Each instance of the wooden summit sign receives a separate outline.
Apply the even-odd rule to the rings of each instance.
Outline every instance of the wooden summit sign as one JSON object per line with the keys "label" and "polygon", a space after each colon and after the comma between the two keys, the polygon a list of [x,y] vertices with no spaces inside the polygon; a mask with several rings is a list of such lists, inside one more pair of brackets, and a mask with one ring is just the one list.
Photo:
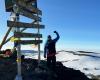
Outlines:
{"label": "wooden summit sign", "polygon": [[42,40],[17,40],[18,43],[24,45],[33,44],[37,44],[35,45],[42,43]]}
{"label": "wooden summit sign", "polygon": [[24,1],[18,0],[20,1],[17,1],[15,2],[19,8],[21,8],[26,11],[36,14],[38,13],[38,15],[42,15],[42,11],[37,8],[37,2],[34,2],[29,4]]}
{"label": "wooden summit sign", "polygon": [[[41,18],[38,16],[34,14],[42,15],[42,11],[37,8],[37,1],[35,0],[5,0],[5,5],[7,13],[8,12],[14,12],[15,8],[14,7],[15,3],[17,6],[17,12],[16,13],[23,16],[33,19],[35,21],[40,21],[41,23]],[[29,2],[30,2],[30,3],[29,4]]]}
{"label": "wooden summit sign", "polygon": [[29,23],[17,22],[11,21],[7,21],[7,26],[10,27],[23,28],[34,28],[38,29],[38,28],[42,29],[46,26],[42,25],[35,24]]}
{"label": "wooden summit sign", "polygon": [[[37,14],[42,15],[42,11],[37,8],[37,1],[35,0],[5,0],[5,5],[7,13],[8,12],[12,12],[13,11],[13,7],[15,3],[19,8],[23,8],[22,9],[30,12],[35,14],[39,13]],[[31,2],[31,3],[30,4],[30,2]]]}
{"label": "wooden summit sign", "polygon": [[27,33],[15,32],[14,35],[15,37],[20,38],[42,38],[42,34],[32,33]]}
{"label": "wooden summit sign", "polygon": [[28,11],[21,8],[19,8],[18,14],[22,15],[23,16],[27,17],[31,19],[33,19],[37,21],[40,21],[41,23],[41,18],[39,16],[35,15]]}
{"label": "wooden summit sign", "polygon": [[[17,69],[18,69],[17,74],[15,80],[22,80],[21,71],[21,46],[19,45],[23,44],[21,45],[26,45],[33,44],[38,45],[38,65],[40,62],[40,43],[42,43],[41,37],[42,39],[42,34],[40,34],[40,29],[42,29],[46,26],[42,25],[41,26],[39,22],[41,22],[41,18],[40,16],[42,15],[42,11],[37,7],[37,0],[5,0],[5,4],[6,12],[11,12],[11,16],[10,14],[12,21],[7,20],[9,21],[7,21],[7,25],[9,28],[9,29],[3,40],[4,40],[2,44],[4,44],[7,37],[9,33],[13,27],[15,28],[14,33],[14,35],[11,41],[15,42],[14,43],[14,47],[18,48],[17,49],[17,66],[18,64]],[[21,15],[29,18],[32,19],[32,23],[29,23],[19,22],[20,16],[18,15]],[[37,29],[37,32],[35,33],[36,32],[32,33],[26,33],[21,31],[21,28],[32,28]],[[22,40],[24,39],[22,38],[31,38],[31,40],[29,39],[25,40],[27,39]],[[13,16],[14,15],[16,16]],[[2,48],[2,45],[1,46]]]}

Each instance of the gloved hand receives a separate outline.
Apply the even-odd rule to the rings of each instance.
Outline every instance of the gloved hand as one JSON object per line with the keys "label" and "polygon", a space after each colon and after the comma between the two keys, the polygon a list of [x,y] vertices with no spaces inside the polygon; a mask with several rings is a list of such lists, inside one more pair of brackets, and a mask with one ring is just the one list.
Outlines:
{"label": "gloved hand", "polygon": [[46,58],[46,55],[44,55],[44,58]]}
{"label": "gloved hand", "polygon": [[54,31],[54,33],[57,33],[57,31]]}

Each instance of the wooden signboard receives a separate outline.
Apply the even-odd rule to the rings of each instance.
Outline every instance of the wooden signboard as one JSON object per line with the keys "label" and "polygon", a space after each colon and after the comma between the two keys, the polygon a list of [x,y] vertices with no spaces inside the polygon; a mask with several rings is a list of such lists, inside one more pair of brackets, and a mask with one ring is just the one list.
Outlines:
{"label": "wooden signboard", "polygon": [[[14,3],[15,4],[20,7],[17,7],[20,9],[21,8],[26,11],[36,14],[38,13],[38,15],[42,15],[42,11],[37,8],[37,0],[5,0],[5,7],[7,12],[12,12],[13,10]],[[31,4],[28,3],[32,2],[31,3]],[[34,4],[36,5],[33,5]]]}
{"label": "wooden signboard", "polygon": [[41,23],[41,18],[40,17],[35,15],[28,11],[24,10],[21,8],[20,7],[18,14],[19,14],[26,17],[33,19],[37,21],[40,21]]}
{"label": "wooden signboard", "polygon": [[24,45],[33,44],[38,44],[42,43],[42,40],[21,40],[17,42]]}
{"label": "wooden signboard", "polygon": [[27,33],[15,32],[14,35],[14,37],[21,38],[42,38],[42,34],[29,33]]}
{"label": "wooden signboard", "polygon": [[[21,0],[17,1],[16,3],[18,6],[20,10],[20,8],[26,11],[31,12],[31,13],[38,14],[38,15],[42,15],[42,11],[37,8],[37,3],[36,2],[31,4],[28,4],[25,2],[24,1],[21,1]],[[34,4],[33,6],[32,4]],[[35,5],[36,4],[36,5]]]}
{"label": "wooden signboard", "polygon": [[7,21],[7,26],[10,27],[23,28],[34,28],[38,29],[38,28],[42,29],[46,26],[42,25],[35,24],[29,23],[17,22],[11,21]]}

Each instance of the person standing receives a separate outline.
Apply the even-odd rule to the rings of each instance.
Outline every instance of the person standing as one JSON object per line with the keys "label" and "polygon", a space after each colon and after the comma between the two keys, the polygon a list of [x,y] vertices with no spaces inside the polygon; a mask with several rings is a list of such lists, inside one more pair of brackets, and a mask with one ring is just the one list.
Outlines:
{"label": "person standing", "polygon": [[52,67],[54,69],[56,65],[56,55],[55,57],[56,53],[56,43],[59,39],[60,37],[57,31],[54,31],[54,33],[58,36],[54,39],[51,39],[53,38],[49,35],[48,34],[46,45],[45,43],[44,52],[44,58],[48,57],[47,58],[47,65],[48,67]]}

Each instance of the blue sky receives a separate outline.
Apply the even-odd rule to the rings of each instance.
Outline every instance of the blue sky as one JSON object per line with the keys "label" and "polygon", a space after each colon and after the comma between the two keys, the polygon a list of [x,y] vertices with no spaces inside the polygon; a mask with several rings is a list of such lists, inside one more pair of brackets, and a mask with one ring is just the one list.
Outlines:
{"label": "blue sky", "polygon": [[[57,48],[58,50],[65,49],[73,49],[77,50],[77,49],[94,50],[100,50],[100,34],[99,36],[100,30],[100,0],[58,0],[38,0],[38,7],[42,10],[43,14],[42,17],[42,24],[44,24],[46,28],[43,30],[41,30],[41,33],[43,33],[43,40],[44,42],[41,47],[43,49],[44,44],[46,40],[46,38],[49,33],[54,39],[55,35],[53,32],[54,30],[58,31],[61,37],[57,44]],[[1,0],[0,11],[0,24],[1,30],[0,28],[1,37],[0,35],[1,40],[0,41],[1,41],[3,36],[6,32],[7,31],[6,22],[9,17],[9,14],[5,12],[4,0]],[[28,20],[28,18],[26,18],[21,19],[27,22]],[[10,42],[8,45],[11,44]]]}

